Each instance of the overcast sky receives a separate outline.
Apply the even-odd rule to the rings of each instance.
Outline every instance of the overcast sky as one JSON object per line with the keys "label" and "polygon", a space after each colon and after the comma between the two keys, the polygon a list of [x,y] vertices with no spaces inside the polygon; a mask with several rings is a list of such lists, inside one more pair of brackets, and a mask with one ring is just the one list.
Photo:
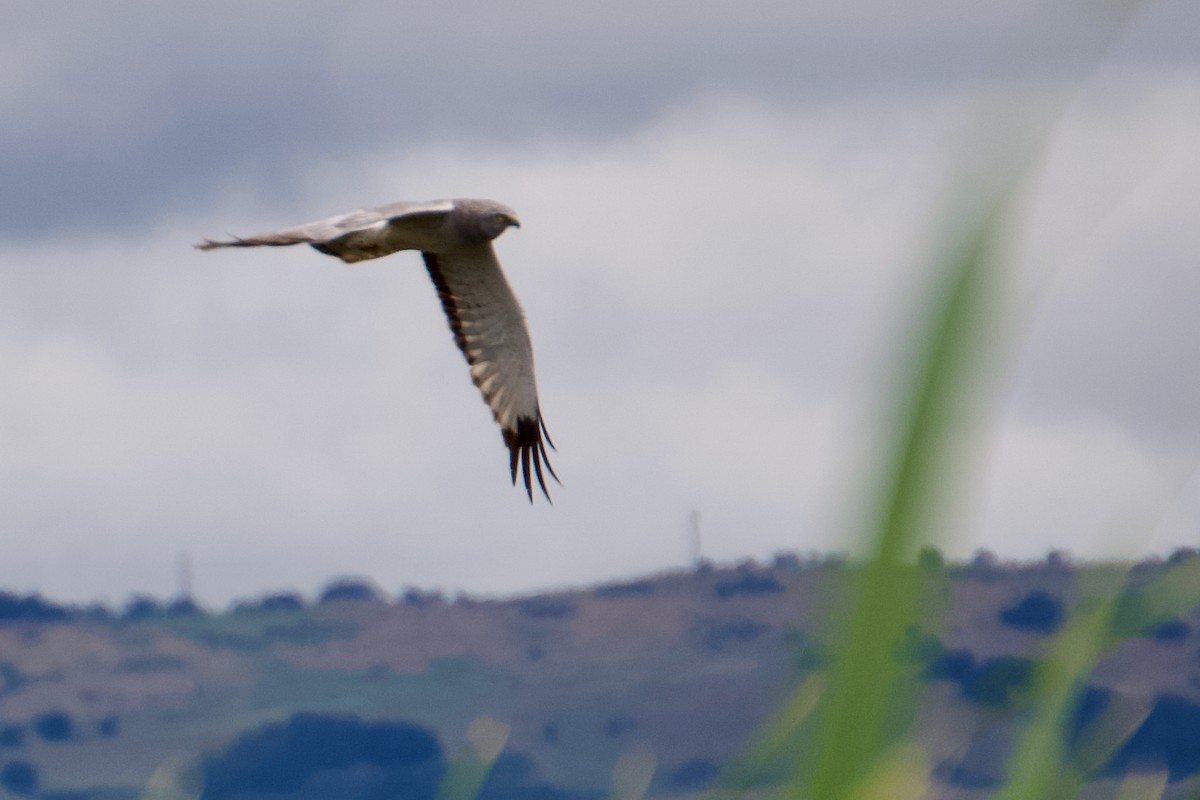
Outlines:
{"label": "overcast sky", "polygon": [[[444,2],[230,3],[8,3],[0,42],[0,586],[66,600],[119,602],[133,592],[172,595],[186,553],[199,599],[213,605],[279,588],[312,592],[337,574],[367,575],[389,592],[409,585],[485,594],[582,584],[684,565],[691,556],[690,518],[698,511],[704,555],[717,560],[852,547],[882,440],[879,418],[922,292],[923,268],[963,161],[995,158],[972,132],[1004,133],[1047,88],[1072,92],[1027,188],[1011,240],[1001,358],[989,371],[988,437],[956,491],[972,491],[944,549],[960,556],[984,546],[1008,558],[1032,558],[1058,547],[1086,557],[1168,551],[1200,539],[1200,3],[1150,1],[1087,71],[1108,24],[1080,0],[673,3]],[[350,267],[308,249],[199,253],[190,246],[204,237],[252,233],[387,201],[490,196],[517,208],[523,223],[496,243],[533,334],[543,412],[557,446],[555,505],[530,504],[508,481],[506,450],[455,346],[419,257],[411,252]]]}

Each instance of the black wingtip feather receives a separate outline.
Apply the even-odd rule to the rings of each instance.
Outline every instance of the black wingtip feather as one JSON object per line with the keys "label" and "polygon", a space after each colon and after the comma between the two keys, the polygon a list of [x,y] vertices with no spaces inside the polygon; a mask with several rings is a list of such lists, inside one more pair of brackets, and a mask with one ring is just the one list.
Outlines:
{"label": "black wingtip feather", "polygon": [[518,418],[516,430],[508,429],[503,430],[505,444],[510,448],[510,468],[513,485],[517,484],[518,462],[525,489],[531,503],[533,502],[533,486],[534,480],[549,503],[554,504],[548,492],[542,466],[557,483],[561,484],[550,463],[545,446],[549,438],[545,433],[545,427],[539,415],[538,419],[527,417]]}

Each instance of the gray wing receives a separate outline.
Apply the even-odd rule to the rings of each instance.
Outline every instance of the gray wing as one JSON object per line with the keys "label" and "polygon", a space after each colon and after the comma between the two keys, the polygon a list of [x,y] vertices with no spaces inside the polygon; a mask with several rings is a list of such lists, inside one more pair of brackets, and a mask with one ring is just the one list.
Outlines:
{"label": "gray wing", "polygon": [[535,475],[543,494],[549,499],[542,467],[557,481],[547,455],[546,444],[553,446],[542,418],[537,397],[532,348],[522,311],[502,272],[491,245],[487,244],[444,254],[422,253],[458,345],[469,364],[472,380],[479,389],[501,428],[504,441],[510,452],[510,471],[515,485],[519,464],[527,494],[532,503],[532,480]]}
{"label": "gray wing", "polygon": [[439,226],[454,207],[453,200],[423,202],[399,202],[371,209],[363,209],[297,226],[243,238],[238,236],[228,240],[206,240],[196,245],[196,249],[207,250],[224,247],[286,246],[307,243],[322,252],[351,262],[374,258],[417,246],[428,228]]}

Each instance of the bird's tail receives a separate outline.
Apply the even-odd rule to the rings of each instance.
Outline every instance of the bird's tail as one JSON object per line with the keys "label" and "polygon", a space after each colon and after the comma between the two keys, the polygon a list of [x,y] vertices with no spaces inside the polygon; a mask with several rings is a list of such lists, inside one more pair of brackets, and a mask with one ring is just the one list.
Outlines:
{"label": "bird's tail", "polygon": [[298,244],[311,243],[311,237],[300,233],[280,232],[244,238],[236,237],[226,240],[217,240],[207,239],[193,246],[198,250],[205,251],[219,248],[230,247],[288,246]]}

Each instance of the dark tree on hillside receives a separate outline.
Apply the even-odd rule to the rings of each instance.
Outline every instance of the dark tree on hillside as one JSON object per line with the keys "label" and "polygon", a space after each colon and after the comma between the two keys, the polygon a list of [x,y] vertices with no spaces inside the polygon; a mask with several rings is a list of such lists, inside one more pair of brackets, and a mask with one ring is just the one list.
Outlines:
{"label": "dark tree on hillside", "polygon": [[924,677],[928,680],[948,680],[956,682],[964,686],[970,681],[975,672],[975,660],[973,654],[964,649],[945,651],[929,663],[924,672]]}
{"label": "dark tree on hillside", "polygon": [[404,605],[415,608],[422,609],[444,604],[444,597],[440,591],[434,590],[430,590],[426,591],[416,587],[408,587],[402,593],[401,600]]}
{"label": "dark tree on hillside", "polygon": [[577,610],[575,602],[569,598],[541,596],[527,599],[519,602],[517,607],[522,615],[535,619],[568,619],[574,616]]}
{"label": "dark tree on hillside", "polygon": [[208,758],[202,767],[203,800],[230,800],[234,798],[271,797],[292,800],[315,800],[334,797],[350,800],[360,798],[404,797],[413,800],[434,800],[445,766],[441,747],[430,732],[418,726],[391,722],[366,722],[354,716],[299,714],[282,723],[268,724],[242,735],[224,753]]}
{"label": "dark tree on hillside", "polygon": [[0,696],[16,691],[29,681],[22,671],[13,662],[0,662]]}
{"label": "dark tree on hillside", "polygon": [[0,770],[0,785],[8,791],[21,796],[31,796],[37,793],[39,785],[39,773],[33,765],[25,761],[15,761],[7,764]]}
{"label": "dark tree on hillside", "polygon": [[238,600],[233,608],[233,612],[238,614],[260,612],[287,612],[302,611],[305,607],[305,600],[300,594],[293,592],[280,592],[266,595],[257,600]]}
{"label": "dark tree on hillside", "polygon": [[1172,781],[1200,773],[1200,705],[1178,696],[1164,695],[1157,699],[1149,715],[1135,733],[1126,741],[1105,770],[1108,775],[1120,775],[1139,764],[1161,764],[1167,767]]}
{"label": "dark tree on hillside", "polygon": [[113,611],[101,603],[91,603],[77,613],[77,618],[83,621],[98,622],[106,622],[111,621],[114,617]]}
{"label": "dark tree on hillside", "polygon": [[474,800],[603,800],[604,794],[572,791],[539,781],[537,767],[528,755],[518,752],[505,752],[498,757],[487,775]]}
{"label": "dark tree on hillside", "polygon": [[20,748],[24,746],[25,742],[25,729],[23,725],[17,724],[0,724],[0,747],[11,748]]}
{"label": "dark tree on hillside", "polygon": [[664,780],[664,788],[670,793],[691,793],[703,791],[720,774],[720,765],[716,762],[706,759],[691,759],[683,763],[667,774]]}
{"label": "dark tree on hillside", "polygon": [[969,701],[980,705],[998,708],[1009,707],[1018,693],[1029,686],[1033,678],[1035,670],[1035,663],[1032,659],[1016,656],[999,656],[986,660],[973,671],[963,685],[963,695]]}
{"label": "dark tree on hillside", "polygon": [[122,611],[122,619],[129,621],[137,621],[149,619],[161,616],[163,612],[162,607],[158,600],[148,595],[140,594],[130,598]]}
{"label": "dark tree on hillside", "polygon": [[1072,560],[1069,552],[1057,549],[1050,551],[1047,555],[1045,560],[1046,568],[1052,572],[1063,573],[1069,573],[1072,568]]}
{"label": "dark tree on hillside", "polygon": [[264,596],[259,603],[259,607],[265,611],[299,611],[304,609],[305,605],[303,597],[299,594],[294,592],[283,592]]}
{"label": "dark tree on hillside", "polygon": [[803,571],[804,566],[803,561],[796,553],[790,552],[777,552],[772,559],[772,568],[777,570],[793,572]]}
{"label": "dark tree on hillside", "polygon": [[706,648],[714,652],[724,651],[728,646],[746,643],[758,638],[769,630],[768,625],[749,619],[742,619],[721,623],[716,623],[709,626],[704,634],[704,641]]}
{"label": "dark tree on hillside", "polygon": [[630,582],[610,584],[597,587],[593,593],[598,597],[606,598],[625,597],[640,597],[653,595],[657,592],[655,584],[650,579]]}
{"label": "dark tree on hillside", "polygon": [[517,786],[527,784],[537,777],[537,767],[529,756],[523,753],[501,753],[494,762],[485,784],[492,788]]}
{"label": "dark tree on hillside", "polygon": [[1172,551],[1168,558],[1168,563],[1174,565],[1184,563],[1200,556],[1200,549],[1189,547],[1179,547]]}
{"label": "dark tree on hillside", "polygon": [[1065,618],[1065,610],[1062,600],[1044,591],[1034,591],[1029,594],[1016,605],[1001,611],[1000,620],[1005,625],[1040,634],[1052,634],[1060,628]]}
{"label": "dark tree on hillside", "polygon": [[74,722],[68,713],[60,711],[45,713],[36,717],[33,721],[34,729],[40,737],[49,742],[58,742],[71,740],[75,736]]}
{"label": "dark tree on hillside", "polygon": [[0,622],[19,621],[50,622],[57,622],[66,620],[69,616],[68,610],[45,600],[35,593],[23,597],[10,592],[0,591]]}
{"label": "dark tree on hillside", "polygon": [[382,598],[380,592],[369,580],[358,578],[342,578],[332,582],[321,593],[318,602],[322,604],[341,601],[362,602],[380,602]]}
{"label": "dark tree on hillside", "polygon": [[190,597],[177,597],[169,602],[166,607],[165,612],[168,616],[177,617],[183,617],[199,615],[204,612],[197,603]]}
{"label": "dark tree on hillside", "polygon": [[1186,640],[1191,635],[1191,628],[1187,623],[1180,619],[1172,619],[1161,623],[1154,627],[1150,632],[1151,636],[1158,641],[1163,642],[1178,643]]}
{"label": "dark tree on hillside", "polygon": [[1001,564],[998,557],[992,551],[985,549],[979,549],[974,553],[970,562],[965,571],[967,577],[983,580],[993,580],[1002,574]]}
{"label": "dark tree on hillside", "polygon": [[725,599],[739,595],[761,596],[779,593],[784,591],[784,586],[770,574],[762,573],[745,572],[736,578],[720,581],[715,584],[714,591],[718,598]]}

